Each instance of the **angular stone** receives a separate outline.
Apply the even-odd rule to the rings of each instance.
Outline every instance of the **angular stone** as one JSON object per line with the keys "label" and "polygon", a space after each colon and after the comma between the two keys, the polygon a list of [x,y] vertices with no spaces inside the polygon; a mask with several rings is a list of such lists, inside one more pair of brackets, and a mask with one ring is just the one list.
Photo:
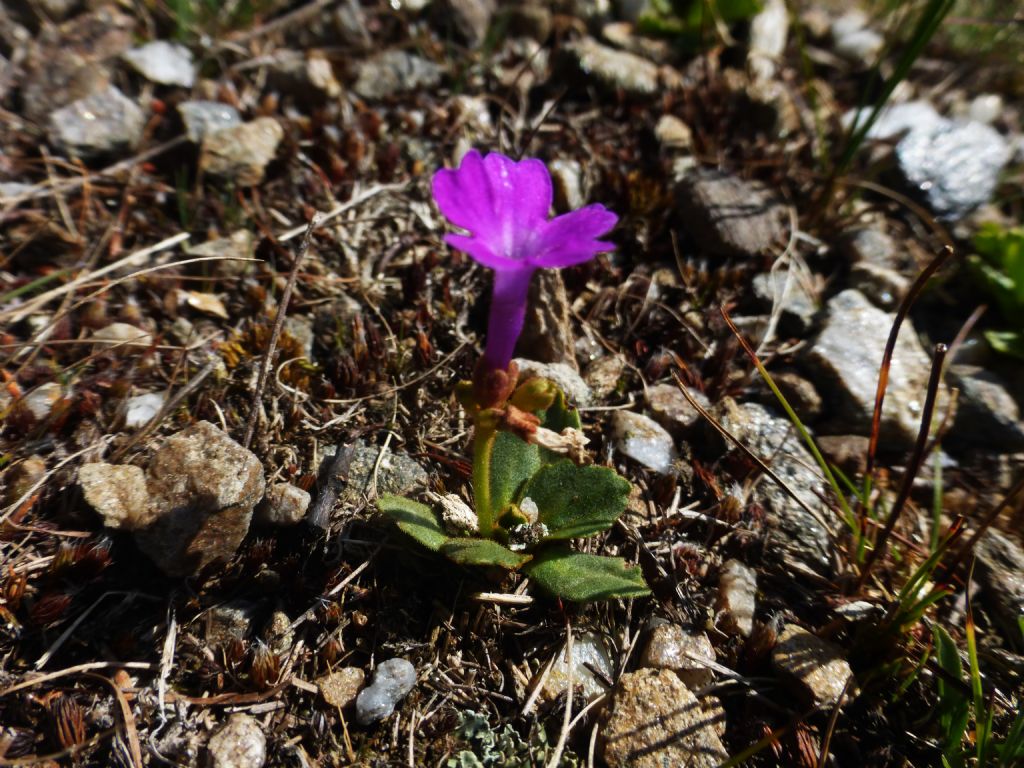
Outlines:
{"label": "angular stone", "polygon": [[668,766],[686,766],[690,768],[714,768],[729,757],[718,735],[713,719],[690,690],[670,670],[641,670],[624,674],[619,680],[603,734],[603,757],[609,768],[664,768]]}
{"label": "angular stone", "polygon": [[102,516],[105,527],[132,530],[144,527],[155,520],[158,511],[151,507],[143,469],[133,465],[115,465],[104,463],[86,463],[79,469],[79,481],[85,500]]}
{"label": "angular stone", "polygon": [[786,270],[763,272],[754,277],[752,284],[754,294],[766,308],[774,311],[777,307],[781,313],[780,324],[784,331],[787,327],[795,334],[805,333],[812,327],[818,306],[813,296],[809,293],[801,280]]}
{"label": "angular stone", "polygon": [[393,453],[388,449],[382,449],[376,446],[370,445],[361,440],[356,440],[352,447],[352,457],[348,468],[347,481],[339,497],[340,501],[350,504],[360,504],[374,491],[374,476],[376,470],[376,490],[378,494],[388,493],[401,496],[406,495],[418,486],[426,486],[429,474],[419,464],[406,455]]}
{"label": "angular stone", "polygon": [[1019,543],[1000,531],[990,529],[978,544],[976,574],[982,589],[982,599],[992,612],[1007,643],[1018,651],[1024,651],[1024,639],[1021,635],[1019,622],[1024,615],[1024,550]]}
{"label": "angular stone", "polygon": [[1012,155],[1010,147],[1000,133],[990,126],[977,122],[949,123],[933,131],[913,131],[899,142],[896,148],[896,158],[900,170],[909,185],[917,190],[932,210],[942,219],[957,220],[989,201],[999,182],[1000,174]]}
{"label": "angular stone", "polygon": [[248,530],[254,506],[263,495],[265,488],[263,469],[257,458],[209,422],[200,421],[171,437],[154,454],[147,468],[147,484],[156,519],[151,525],[135,532],[136,543],[166,574],[173,576],[192,576],[210,563],[227,560],[234,554]]}
{"label": "angular stone", "polygon": [[205,635],[207,642],[213,645],[225,646],[235,640],[245,640],[251,635],[253,622],[259,609],[259,604],[248,600],[235,600],[212,607],[206,614],[206,630]]}
{"label": "angular stone", "polygon": [[143,426],[159,413],[166,401],[166,392],[155,392],[137,395],[127,399],[125,403],[125,414],[124,427],[130,429],[137,428]]}
{"label": "angular stone", "polygon": [[689,633],[677,624],[662,624],[652,630],[640,660],[641,666],[659,669],[668,669],[676,671],[680,679],[690,689],[696,691],[710,684],[714,678],[714,670],[691,657],[716,662],[716,654],[705,632]]}
{"label": "angular stone", "polygon": [[[690,403],[676,384],[665,383],[651,386],[645,390],[645,398],[650,409],[656,419],[669,429],[673,428],[683,430],[693,427],[701,418],[700,414]],[[710,403],[704,394],[696,390],[690,390],[690,394],[700,405],[706,409],[710,407]]]}
{"label": "angular stone", "polygon": [[852,675],[852,671],[840,647],[823,640],[796,625],[786,625],[778,638],[778,642],[772,653],[772,660],[775,667],[798,682],[816,706],[824,706],[835,703],[839,699]]}
{"label": "angular stone", "polygon": [[266,166],[273,160],[278,146],[284,135],[283,129],[276,119],[265,117],[241,125],[226,127],[205,135],[202,141],[199,164],[201,171],[232,181],[241,186],[254,186],[263,180]]}
{"label": "angular stone", "polygon": [[114,346],[119,353],[136,355],[140,349],[151,347],[154,339],[150,333],[128,323],[117,322],[95,331],[90,338],[96,345],[96,350],[100,351]]}
{"label": "angular stone", "polygon": [[621,354],[612,354],[600,357],[589,364],[584,371],[583,378],[595,398],[602,400],[614,394],[618,389],[627,368],[627,360]]}
{"label": "angular stone", "polygon": [[316,683],[325,702],[332,707],[343,709],[353,704],[364,684],[365,674],[362,669],[355,667],[345,667],[317,679]]}
{"label": "angular stone", "polygon": [[798,503],[771,478],[764,478],[758,486],[754,497],[767,512],[768,550],[773,557],[790,557],[819,572],[829,572],[833,555],[832,534],[836,523],[833,514],[823,502],[825,487],[816,463],[789,420],[756,403],[736,404],[727,398],[720,407],[719,419],[725,428],[756,455],[767,463],[772,470],[803,503]]}
{"label": "angular stone", "polygon": [[523,358],[516,358],[512,361],[519,367],[519,380],[523,381],[532,376],[548,379],[552,381],[564,392],[569,403],[573,405],[584,407],[590,405],[593,397],[589,387],[574,367],[563,363],[544,363]]}
{"label": "angular stone", "polygon": [[161,40],[157,40],[132,49],[123,54],[124,59],[130,63],[132,67],[149,80],[159,84],[191,88],[195,80],[195,67],[191,52],[181,44]]}
{"label": "angular stone", "polygon": [[[853,290],[846,290],[829,300],[823,328],[807,353],[806,361],[814,379],[820,386],[830,388],[838,426],[863,434],[869,434],[879,371],[887,339],[895,318],[870,304],[863,294]],[[911,322],[904,320],[894,352],[882,415],[882,437],[896,447],[913,445],[918,431],[929,378],[930,360],[921,345]],[[942,386],[935,416],[941,419],[948,401],[948,394]]]}
{"label": "angular stone", "polygon": [[614,666],[607,643],[601,635],[593,632],[585,632],[573,638],[572,658],[567,661],[564,647],[557,649],[553,665],[544,682],[541,695],[545,700],[552,701],[566,692],[568,688],[570,664],[572,668],[573,689],[575,696],[580,696],[589,701],[606,692],[607,684],[601,677],[610,680],[614,673]]}
{"label": "angular stone", "polygon": [[255,517],[258,522],[266,525],[283,526],[295,525],[303,520],[310,502],[311,498],[308,492],[289,483],[281,482],[271,485],[267,490],[264,499],[256,508]]}
{"label": "angular stone", "polygon": [[442,68],[428,60],[402,50],[390,50],[370,57],[356,66],[356,81],[352,87],[359,96],[368,99],[382,99],[396,94],[413,90],[434,88],[440,81],[443,73]]}
{"label": "angular stone", "polygon": [[718,624],[728,632],[746,637],[750,635],[753,629],[753,621],[756,602],[757,579],[754,571],[737,560],[733,559],[726,562],[721,570],[715,608],[718,615]]}
{"label": "angular stone", "polygon": [[132,150],[141,138],[146,118],[141,109],[114,86],[109,86],[104,90],[98,91],[51,113],[49,124],[49,133],[54,143],[64,148],[69,154],[87,159]]}
{"label": "angular stone", "polygon": [[659,473],[668,472],[677,455],[672,436],[654,420],[646,416],[628,411],[615,411],[612,417],[612,430],[618,450],[630,458]]}
{"label": "angular stone", "polygon": [[446,9],[456,28],[466,40],[470,48],[476,48],[484,43],[497,5],[496,0],[445,0]]}
{"label": "angular stone", "polygon": [[178,110],[184,123],[187,137],[192,143],[200,143],[206,135],[211,134],[223,129],[238,126],[242,121],[237,109],[231,105],[213,101],[196,100],[179,103]]}
{"label": "angular stone", "polygon": [[780,244],[784,238],[779,205],[761,183],[745,181],[716,170],[698,170],[684,176],[677,188],[677,202],[682,224],[700,248],[714,255],[748,257],[760,255]]}
{"label": "angular stone", "polygon": [[208,747],[211,768],[262,768],[266,760],[266,738],[258,722],[249,715],[237,713],[230,716],[226,725],[210,738]]}
{"label": "angular stone", "polygon": [[693,150],[693,136],[691,128],[679,118],[670,114],[665,114],[660,117],[655,127],[655,136],[661,146],[664,150],[687,152]]}
{"label": "angular stone", "polygon": [[1018,403],[1007,389],[1006,384],[997,374],[976,366],[953,365],[946,371],[946,379],[950,386],[958,388],[960,392],[954,425],[948,436],[948,441],[1013,451],[1024,451],[1024,428]]}

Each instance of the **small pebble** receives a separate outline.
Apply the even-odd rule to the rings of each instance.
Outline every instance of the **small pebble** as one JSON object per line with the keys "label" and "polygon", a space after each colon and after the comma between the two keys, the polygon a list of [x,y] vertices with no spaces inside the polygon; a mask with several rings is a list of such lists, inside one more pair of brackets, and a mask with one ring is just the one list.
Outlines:
{"label": "small pebble", "polygon": [[719,623],[726,631],[747,637],[752,633],[756,593],[756,573],[751,569],[737,560],[733,559],[726,562],[721,572],[716,603],[716,610],[719,615]]}
{"label": "small pebble", "polygon": [[212,134],[220,130],[240,125],[242,121],[237,109],[230,105],[219,102],[198,100],[180,103],[178,109],[184,123],[187,137],[192,143],[200,143],[206,135]]}
{"label": "small pebble", "polygon": [[838,700],[852,675],[852,670],[842,654],[842,649],[795,625],[786,625],[778,638],[778,642],[772,654],[772,660],[775,667],[800,682],[817,706],[828,705]]}
{"label": "small pebble", "polygon": [[136,70],[150,81],[165,85],[174,85],[190,88],[195,80],[195,68],[191,52],[180,44],[157,40],[127,51],[123,56]]}
{"label": "small pebble", "polygon": [[616,411],[612,420],[612,429],[615,436],[618,450],[630,458],[661,474],[667,471],[676,457],[676,452],[671,435],[654,420],[646,416],[626,411]]}
{"label": "small pebble", "polygon": [[261,768],[266,760],[266,739],[260,726],[255,719],[248,715],[239,713],[231,715],[226,725],[210,738],[208,747],[211,768]]}
{"label": "small pebble", "polygon": [[405,659],[395,658],[383,662],[376,668],[371,685],[361,691],[356,698],[356,720],[362,725],[369,725],[389,717],[393,712],[395,707],[412,689],[416,682],[416,672],[414,666]]}
{"label": "small pebble", "polygon": [[349,706],[355,701],[364,683],[365,675],[362,669],[355,667],[346,667],[319,678],[316,682],[323,698],[328,705],[341,709]]}
{"label": "small pebble", "polygon": [[675,670],[684,684],[694,692],[713,682],[714,673],[711,668],[692,658],[696,657],[713,662],[717,660],[714,650],[706,634],[702,632],[696,633],[688,633],[680,626],[673,624],[664,624],[653,628],[641,658],[641,666],[654,668]]}
{"label": "small pebble", "polygon": [[124,427],[129,428],[136,428],[145,425],[158,413],[163,406],[167,395],[161,391],[156,393],[148,393],[131,397],[126,400],[125,420]]}
{"label": "small pebble", "polygon": [[290,526],[301,522],[305,515],[311,499],[308,492],[289,483],[282,482],[271,485],[268,489],[264,498],[255,511],[257,521],[263,524],[278,526]]}

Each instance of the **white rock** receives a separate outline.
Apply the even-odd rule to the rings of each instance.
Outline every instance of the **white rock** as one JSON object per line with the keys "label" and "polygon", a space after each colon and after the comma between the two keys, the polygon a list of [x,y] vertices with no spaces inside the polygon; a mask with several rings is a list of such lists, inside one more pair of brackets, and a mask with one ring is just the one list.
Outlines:
{"label": "white rock", "polygon": [[997,94],[990,94],[980,94],[973,99],[970,104],[968,110],[968,118],[975,121],[986,124],[992,124],[1002,116],[1005,110],[1005,106],[1002,97]]}
{"label": "white rock", "polygon": [[145,425],[160,411],[166,400],[166,393],[161,392],[138,395],[128,398],[126,402],[124,427],[129,428],[136,428]]}
{"label": "white rock", "polygon": [[153,82],[165,85],[174,85],[189,88],[195,83],[195,68],[191,51],[179,44],[158,40],[130,50],[123,54],[124,58],[142,75]]}
{"label": "white rock", "polygon": [[550,701],[563,694],[568,689],[570,664],[572,668],[573,688],[575,695],[580,695],[590,701],[606,691],[607,686],[588,666],[596,670],[605,677],[611,679],[614,673],[613,663],[607,644],[602,636],[593,632],[584,632],[578,636],[574,636],[571,659],[567,661],[564,647],[558,649],[553,664],[542,689],[542,696]]}
{"label": "white rock", "polygon": [[752,633],[756,596],[756,574],[753,570],[737,560],[733,559],[726,562],[722,568],[715,607],[718,614],[720,624],[726,631],[747,637]]}
{"label": "white rock", "polygon": [[383,662],[375,669],[372,683],[361,691],[356,698],[356,720],[363,725],[368,725],[386,718],[392,714],[396,705],[411,691],[416,682],[416,672],[414,666],[405,659],[393,658]]}
{"label": "white rock", "polygon": [[616,439],[616,445],[623,454],[657,472],[662,473],[667,471],[676,457],[676,453],[672,436],[659,424],[647,416],[627,411],[615,411],[612,420],[612,429]]}
{"label": "white rock", "polygon": [[150,347],[154,341],[151,334],[133,325],[126,323],[116,322],[94,332],[91,339],[95,343],[97,351],[113,347],[120,353],[129,354],[135,354],[141,350]]}
{"label": "white rock", "polygon": [[178,105],[178,110],[184,122],[187,138],[194,143],[200,143],[206,135],[214,133],[219,130],[239,125],[242,121],[237,109],[230,105],[219,102],[197,100],[182,103]]}
{"label": "white rock", "polygon": [[588,406],[593,398],[589,387],[577,371],[565,363],[542,363],[524,358],[516,358],[513,362],[519,367],[519,382],[523,381],[529,377],[534,376],[551,380],[565,393],[569,403],[580,406]]}

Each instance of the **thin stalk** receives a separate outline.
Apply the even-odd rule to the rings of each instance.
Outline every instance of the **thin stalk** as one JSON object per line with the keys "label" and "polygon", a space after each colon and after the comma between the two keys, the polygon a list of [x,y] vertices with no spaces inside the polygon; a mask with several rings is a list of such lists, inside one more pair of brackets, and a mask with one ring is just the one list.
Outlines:
{"label": "thin stalk", "polygon": [[929,553],[934,553],[938,547],[941,536],[940,527],[943,502],[942,465],[940,448],[936,446],[933,454],[934,458],[933,473],[933,502],[929,549]]}
{"label": "thin stalk", "polygon": [[899,307],[885,347],[877,385],[865,474],[865,498],[870,498],[871,486],[881,428],[882,410],[892,359],[894,353],[899,331],[912,306],[928,281],[935,273],[953,254],[953,249],[947,246],[933,259],[917,277]]}
{"label": "thin stalk", "polygon": [[864,586],[874,564],[885,549],[890,535],[911,492],[913,482],[925,459],[928,437],[942,375],[944,358],[948,350],[945,344],[937,344],[934,351],[931,371],[917,439],[897,496],[888,515],[883,529],[874,547],[869,554],[859,579],[858,590]]}
{"label": "thin stalk", "polygon": [[476,513],[480,535],[488,539],[493,538],[495,522],[492,508],[491,491],[491,460],[498,431],[495,426],[482,424],[478,419],[473,447],[473,488]]}

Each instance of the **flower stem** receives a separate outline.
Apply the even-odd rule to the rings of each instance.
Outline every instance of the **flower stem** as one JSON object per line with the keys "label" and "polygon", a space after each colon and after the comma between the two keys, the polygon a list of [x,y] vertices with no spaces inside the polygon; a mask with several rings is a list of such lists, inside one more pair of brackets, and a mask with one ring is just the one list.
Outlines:
{"label": "flower stem", "polygon": [[496,425],[489,423],[490,419],[485,417],[477,419],[473,450],[473,487],[475,507],[480,535],[485,538],[493,538],[495,522],[493,516],[491,496],[491,459],[497,434]]}

